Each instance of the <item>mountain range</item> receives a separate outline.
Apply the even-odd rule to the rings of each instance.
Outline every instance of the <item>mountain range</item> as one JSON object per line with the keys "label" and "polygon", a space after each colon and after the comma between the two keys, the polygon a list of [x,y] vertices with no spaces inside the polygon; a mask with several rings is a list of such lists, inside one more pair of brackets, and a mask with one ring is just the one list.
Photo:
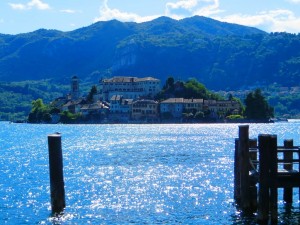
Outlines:
{"label": "mountain range", "polygon": [[268,33],[255,28],[222,22],[204,17],[196,16],[180,20],[175,20],[165,17],[161,17],[151,21],[142,23],[122,22],[116,20],[95,23],[89,26],[68,32],[41,29],[33,32],[14,35],[0,34],[0,81],[16,81],[50,79],[54,79],[62,82],[67,81],[74,75],[85,81],[92,81],[97,82],[100,78],[115,76],[134,76],[141,77],[150,76],[158,78],[163,82],[172,75],[175,79],[185,80],[195,78],[211,89],[216,90],[237,89],[253,85],[265,85],[277,83],[283,86],[300,86],[300,34],[278,33]]}

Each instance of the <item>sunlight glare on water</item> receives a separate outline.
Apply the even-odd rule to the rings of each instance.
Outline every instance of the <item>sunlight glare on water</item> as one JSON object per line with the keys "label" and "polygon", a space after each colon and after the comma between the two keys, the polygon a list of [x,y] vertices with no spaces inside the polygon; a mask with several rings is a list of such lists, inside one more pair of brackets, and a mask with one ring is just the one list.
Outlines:
{"label": "sunlight glare on water", "polygon": [[[133,223],[160,224],[164,223],[175,224],[242,224],[246,221],[253,221],[252,217],[242,218],[234,206],[233,195],[233,169],[234,139],[238,134],[238,124],[189,124],[167,125],[43,125],[13,124],[3,123],[5,130],[0,130],[1,156],[1,170],[0,193],[2,197],[0,209],[0,222],[4,224],[125,224]],[[62,133],[66,198],[67,207],[61,217],[51,217],[49,186],[48,163],[47,134],[58,132]],[[255,137],[260,133],[277,132],[279,142],[286,138],[294,138],[294,143],[299,144],[299,124],[289,124],[284,125],[256,124],[250,125],[250,136]]]}

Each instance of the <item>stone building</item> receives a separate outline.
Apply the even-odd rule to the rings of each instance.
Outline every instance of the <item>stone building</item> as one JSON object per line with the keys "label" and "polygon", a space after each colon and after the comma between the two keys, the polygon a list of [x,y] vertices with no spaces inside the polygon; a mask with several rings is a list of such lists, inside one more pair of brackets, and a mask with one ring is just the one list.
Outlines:
{"label": "stone building", "polygon": [[99,86],[99,92],[101,96],[103,101],[109,101],[113,95],[120,95],[124,97],[122,98],[129,99],[137,99],[142,97],[145,98],[153,98],[160,90],[160,80],[155,78],[149,77],[142,78],[132,77],[112,77],[114,78],[105,79],[101,80]]}

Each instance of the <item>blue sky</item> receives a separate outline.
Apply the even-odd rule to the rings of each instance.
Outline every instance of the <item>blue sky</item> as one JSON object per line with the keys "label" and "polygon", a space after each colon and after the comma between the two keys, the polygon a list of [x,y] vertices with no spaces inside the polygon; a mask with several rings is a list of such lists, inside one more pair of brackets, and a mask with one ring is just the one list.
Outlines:
{"label": "blue sky", "polygon": [[144,22],[162,16],[167,16],[176,19],[180,19],[197,15],[205,16],[222,21],[256,27],[269,32],[284,31],[292,33],[300,33],[300,0],[0,0],[0,33],[5,34],[15,34],[34,31],[41,28],[68,31],[93,24],[98,21],[105,21],[115,19],[122,21]]}

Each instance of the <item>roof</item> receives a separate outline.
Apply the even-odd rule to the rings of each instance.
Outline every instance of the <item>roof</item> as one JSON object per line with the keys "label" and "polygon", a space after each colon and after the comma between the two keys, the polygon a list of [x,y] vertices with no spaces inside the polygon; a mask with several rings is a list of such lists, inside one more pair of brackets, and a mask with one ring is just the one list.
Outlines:
{"label": "roof", "polygon": [[97,103],[90,104],[86,104],[81,107],[82,110],[91,110],[104,109],[108,109],[108,108],[107,106],[100,102],[95,102]]}
{"label": "roof", "polygon": [[184,104],[193,103],[203,103],[203,99],[192,99],[176,98],[170,98],[168,99],[167,99],[161,102],[161,103],[166,104],[171,104],[180,103]]}
{"label": "roof", "polygon": [[103,79],[102,82],[117,83],[135,82],[150,81],[158,81],[160,80],[152,77],[139,78],[135,77],[125,77],[119,76],[121,77],[114,77],[107,79]]}
{"label": "roof", "polygon": [[143,99],[141,100],[137,100],[132,102],[132,104],[157,104],[159,103],[153,100]]}
{"label": "roof", "polygon": [[133,103],[133,99],[122,99],[122,104],[125,105],[129,105]]}
{"label": "roof", "polygon": [[62,106],[67,107],[75,105],[80,105],[82,102],[80,98],[79,100],[75,101],[71,100],[67,102]]}
{"label": "roof", "polygon": [[204,100],[204,105],[213,105],[217,103],[217,101],[215,100]]}
{"label": "roof", "polygon": [[121,95],[113,95],[110,100],[111,101],[117,101],[121,100],[123,96]]}
{"label": "roof", "polygon": [[184,103],[203,103],[203,99],[184,99]]}
{"label": "roof", "polygon": [[162,103],[168,104],[175,103],[183,103],[184,102],[184,98],[170,98],[168,99],[167,99],[161,102]]}
{"label": "roof", "polygon": [[217,101],[217,103],[226,104],[238,104],[240,103],[236,101],[226,100],[221,100]]}
{"label": "roof", "polygon": [[137,78],[135,82],[149,81],[159,81],[161,80],[151,77],[146,77],[144,78]]}

